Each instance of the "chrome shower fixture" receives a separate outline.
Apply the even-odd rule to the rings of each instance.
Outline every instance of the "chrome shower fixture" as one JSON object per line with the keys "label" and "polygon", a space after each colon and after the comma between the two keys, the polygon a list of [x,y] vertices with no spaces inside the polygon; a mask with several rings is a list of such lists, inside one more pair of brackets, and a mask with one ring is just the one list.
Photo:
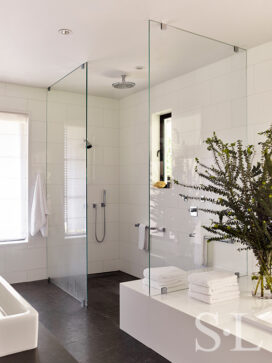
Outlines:
{"label": "chrome shower fixture", "polygon": [[136,85],[135,84],[134,82],[130,82],[126,81],[126,79],[127,75],[125,74],[123,75],[121,75],[122,81],[120,82],[116,82],[112,84],[113,87],[117,89],[127,89],[132,88]]}
{"label": "chrome shower fixture", "polygon": [[85,144],[86,142],[86,148],[89,149],[90,149],[94,146],[86,139],[84,139]]}
{"label": "chrome shower fixture", "polygon": [[103,221],[103,235],[101,239],[98,238],[97,229],[97,223],[98,225],[97,218],[98,220],[97,212],[98,204],[94,203],[93,206],[93,207],[95,211],[95,238],[98,243],[102,243],[104,241],[106,234],[106,190],[103,190],[102,197],[101,208],[103,208],[103,212],[104,216]]}

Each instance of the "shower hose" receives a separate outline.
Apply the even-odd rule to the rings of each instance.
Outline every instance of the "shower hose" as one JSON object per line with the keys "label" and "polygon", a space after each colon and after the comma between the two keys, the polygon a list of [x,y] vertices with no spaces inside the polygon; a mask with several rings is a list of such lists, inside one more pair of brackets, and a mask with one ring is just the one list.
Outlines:
{"label": "shower hose", "polygon": [[97,205],[95,204],[93,205],[95,210],[95,236],[96,240],[98,243],[102,243],[104,241],[106,233],[106,213],[105,211],[106,207],[104,203],[101,203],[101,206],[104,210],[104,216],[103,231],[103,235],[101,239],[98,238],[97,231]]}

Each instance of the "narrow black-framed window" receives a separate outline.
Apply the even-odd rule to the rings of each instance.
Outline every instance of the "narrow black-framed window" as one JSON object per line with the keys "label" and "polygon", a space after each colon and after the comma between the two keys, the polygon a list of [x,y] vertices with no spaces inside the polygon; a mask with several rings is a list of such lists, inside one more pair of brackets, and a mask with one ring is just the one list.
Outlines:
{"label": "narrow black-framed window", "polygon": [[171,132],[172,124],[171,126],[172,117],[172,113],[168,113],[160,115],[160,149],[158,150],[158,154],[160,162],[160,181],[168,182],[172,176],[172,139]]}

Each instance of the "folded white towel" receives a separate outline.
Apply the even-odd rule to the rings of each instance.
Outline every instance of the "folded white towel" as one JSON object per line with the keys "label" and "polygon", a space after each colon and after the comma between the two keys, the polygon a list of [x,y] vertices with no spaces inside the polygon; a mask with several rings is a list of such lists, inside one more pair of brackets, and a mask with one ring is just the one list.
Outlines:
{"label": "folded white towel", "polygon": [[[181,285],[185,287],[183,288],[188,288],[188,285],[187,280],[176,280],[176,281],[171,283],[167,283],[163,284],[163,283],[152,280],[150,280],[150,286],[153,288],[160,289],[164,287],[171,288],[180,287]],[[148,278],[144,278],[142,283],[148,286],[149,286],[149,280]]]}
{"label": "folded white towel", "polygon": [[[167,280],[163,281],[159,281],[151,279],[150,280],[151,283],[161,287],[173,286],[181,284],[188,284],[187,276],[184,276],[183,278]],[[148,280],[150,279],[146,278],[144,279]]]}
{"label": "folded white towel", "polygon": [[190,297],[194,299],[199,300],[206,303],[211,304],[222,302],[239,298],[240,294],[241,293],[237,292],[222,294],[221,296],[217,296],[215,297],[199,293],[194,292],[189,290],[188,295]]}
{"label": "folded white towel", "polygon": [[[174,266],[166,266],[164,267],[158,267],[150,268],[150,278],[155,281],[164,282],[168,282],[174,279],[181,279],[188,275],[187,274],[186,271]],[[145,278],[149,278],[149,269],[147,268],[143,270],[143,274]]]}
{"label": "folded white towel", "polygon": [[189,283],[191,283],[212,288],[218,288],[226,286],[232,285],[237,282],[237,276],[230,272],[216,271],[207,271],[209,272],[204,272],[194,273],[190,274],[188,278]]}
{"label": "folded white towel", "polygon": [[[167,287],[167,293],[169,293],[181,290],[187,289],[188,285],[185,283],[184,284],[180,284],[173,286]],[[149,288],[149,281],[146,279],[142,279],[144,288]],[[157,288],[151,285],[150,286],[151,288],[158,291],[159,292],[161,292],[162,287],[159,287]]]}
{"label": "folded white towel", "polygon": [[233,285],[216,287],[217,288],[211,288],[204,286],[199,285],[190,283],[189,286],[190,291],[203,294],[205,295],[209,295],[216,296],[223,293],[239,292],[239,288],[238,283],[234,283]]}

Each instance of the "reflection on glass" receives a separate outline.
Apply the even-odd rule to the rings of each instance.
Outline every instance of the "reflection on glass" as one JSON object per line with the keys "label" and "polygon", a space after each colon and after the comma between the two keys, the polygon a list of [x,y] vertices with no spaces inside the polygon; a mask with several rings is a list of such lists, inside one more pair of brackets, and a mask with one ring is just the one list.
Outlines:
{"label": "reflection on glass", "polygon": [[86,197],[85,186],[86,182],[85,175],[81,172],[84,170],[84,166],[86,155],[84,137],[85,130],[84,127],[79,127],[69,125],[65,127],[64,134],[64,213],[65,233],[66,237],[77,236],[84,236],[86,232],[86,211],[85,213]]}
{"label": "reflection on glass", "polygon": [[[215,131],[226,143],[240,138],[246,141],[247,128],[246,121],[246,52],[228,45],[167,26],[166,30],[162,30],[159,23],[150,21],[150,83],[149,87],[150,101],[150,151],[150,226],[159,228],[166,227],[165,233],[150,229],[150,267],[175,266],[187,271],[205,268],[220,268],[239,273],[242,275],[247,273],[247,259],[246,252],[238,252],[239,245],[227,243],[206,243],[208,233],[201,227],[209,224],[209,216],[198,210],[209,206],[201,201],[202,194],[196,189],[193,195],[199,197],[199,204],[179,197],[181,191],[178,186],[172,183],[171,188],[159,188],[153,185],[160,179],[166,182],[169,175],[185,184],[194,185],[201,182],[195,172],[195,157],[209,165],[213,161],[203,141]],[[156,155],[160,135],[158,124],[159,117],[170,112],[171,116],[164,124],[164,165],[162,170]],[[161,292],[151,288],[151,294],[157,294]],[[152,269],[149,277],[152,281]]]}
{"label": "reflection on glass", "polygon": [[164,119],[164,150],[165,148],[164,155],[164,180],[165,182],[169,182],[172,178],[172,116],[170,113],[169,117]]}
{"label": "reflection on glass", "polygon": [[[169,111],[168,113],[158,114],[154,114],[152,117],[152,148],[151,152],[152,164],[152,172],[153,184],[158,187],[170,187],[172,176],[172,115]],[[162,182],[164,183],[159,183],[158,181]]]}
{"label": "reflection on glass", "polygon": [[87,262],[86,207],[86,93],[86,65],[77,69],[51,87],[48,93],[47,102],[47,196],[49,211],[49,225],[47,249],[49,276],[52,282],[85,304],[87,303]]}

